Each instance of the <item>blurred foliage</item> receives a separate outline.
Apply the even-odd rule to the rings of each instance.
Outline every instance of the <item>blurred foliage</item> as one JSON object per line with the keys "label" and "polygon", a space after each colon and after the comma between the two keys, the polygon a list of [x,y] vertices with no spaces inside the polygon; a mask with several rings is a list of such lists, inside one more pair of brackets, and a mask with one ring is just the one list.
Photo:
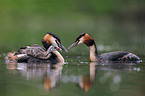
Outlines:
{"label": "blurred foliage", "polygon": [[41,44],[41,40],[46,33],[47,32],[53,32],[57,34],[61,39],[64,46],[68,47],[72,43],[73,43],[75,39],[79,34],[83,32],[87,32],[91,34],[95,39],[98,45],[99,44],[114,46],[115,44],[116,49],[121,47],[116,47],[116,43],[122,46],[134,46],[134,43],[142,49],[145,45],[141,45],[145,42],[143,35],[145,35],[145,7],[145,0],[88,0],[30,0],[4,0],[0,2],[0,52],[6,52],[16,50],[21,46],[29,45],[34,43]]}
{"label": "blurred foliage", "polygon": [[[95,40],[97,44],[99,51],[107,51],[123,50],[132,52],[138,55],[144,55],[145,41],[145,5],[145,0],[1,0],[0,3],[0,58],[2,53],[8,53],[6,52],[17,50],[20,46],[24,46],[32,44],[40,44],[41,46],[41,41],[46,32],[53,32],[58,35],[61,39],[63,44],[66,48],[74,42],[77,36],[84,32],[88,32]],[[16,96],[20,94],[23,96],[27,95],[27,93],[32,94],[36,96],[40,94],[49,96],[50,95],[65,94],[73,95],[77,93],[80,95],[84,94],[75,84],[69,83],[67,84],[61,83],[57,90],[51,90],[50,94],[46,93],[39,88],[43,88],[41,84],[42,84],[42,80],[29,81],[25,79],[19,73],[19,76],[15,75],[9,75],[7,70],[1,68],[1,79],[0,79],[2,87],[0,89],[2,95],[14,95]],[[130,90],[125,93],[120,91],[111,93],[108,90],[109,87],[103,86],[96,78],[96,82],[92,88],[93,90],[88,92],[86,95],[92,94],[96,96],[96,92],[104,94],[117,94],[120,92],[124,94],[132,92],[138,93],[138,92]],[[122,76],[126,76],[121,80],[127,80],[127,85],[123,82],[125,86],[121,87],[123,91],[127,88],[130,89],[135,88],[131,86],[134,84],[138,84],[139,87],[142,83],[137,83],[138,79],[143,81],[141,74],[136,77],[132,74],[129,75],[133,78],[131,83],[128,77],[128,72],[127,75],[122,75],[122,71],[114,71]],[[88,54],[88,48],[84,45],[80,45],[69,51],[69,53],[63,53],[69,55],[84,55]],[[77,65],[76,67],[64,68],[67,72],[62,72],[70,76],[73,72],[79,75],[82,73],[87,73],[88,67],[86,67],[82,70]],[[97,78],[103,75],[105,71],[99,70]],[[110,81],[106,83],[110,85]],[[33,83],[36,86],[32,86]],[[132,84],[133,81],[136,82]],[[131,84],[129,87],[128,84]]]}

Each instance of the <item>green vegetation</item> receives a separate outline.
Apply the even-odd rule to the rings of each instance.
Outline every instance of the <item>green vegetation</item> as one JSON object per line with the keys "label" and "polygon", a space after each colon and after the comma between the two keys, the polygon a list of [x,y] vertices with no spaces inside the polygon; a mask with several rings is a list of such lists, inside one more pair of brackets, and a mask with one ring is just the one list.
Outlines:
{"label": "green vegetation", "polygon": [[[46,33],[47,32],[53,32],[57,34],[61,39],[64,46],[68,47],[81,32],[87,32],[91,34],[96,40],[97,44],[101,44],[107,46],[115,47],[116,50],[119,47],[113,46],[117,44],[121,46],[125,46],[126,49],[128,45],[129,46],[134,47],[134,45],[140,48],[143,47],[142,43],[145,43],[144,37],[145,33],[144,30],[145,30],[144,26],[145,26],[144,22],[145,12],[144,10],[145,2],[144,0],[91,0],[30,0],[4,0],[0,2],[0,53],[7,53],[8,51],[17,50],[21,46],[29,45],[34,43],[41,44],[41,40]],[[123,37],[126,36],[126,38]]]}

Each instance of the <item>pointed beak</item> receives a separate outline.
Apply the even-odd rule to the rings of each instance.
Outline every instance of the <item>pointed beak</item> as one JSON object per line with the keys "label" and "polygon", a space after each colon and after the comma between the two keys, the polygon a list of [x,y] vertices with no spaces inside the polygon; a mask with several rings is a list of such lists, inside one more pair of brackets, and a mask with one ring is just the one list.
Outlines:
{"label": "pointed beak", "polygon": [[58,42],[57,41],[58,46],[63,50],[67,52],[69,51],[63,46],[63,45]]}
{"label": "pointed beak", "polygon": [[78,42],[73,43],[70,47],[69,45],[68,49],[70,49],[76,46],[77,44],[78,46]]}
{"label": "pointed beak", "polygon": [[61,44],[60,43],[61,48],[65,51],[68,52],[68,50]]}

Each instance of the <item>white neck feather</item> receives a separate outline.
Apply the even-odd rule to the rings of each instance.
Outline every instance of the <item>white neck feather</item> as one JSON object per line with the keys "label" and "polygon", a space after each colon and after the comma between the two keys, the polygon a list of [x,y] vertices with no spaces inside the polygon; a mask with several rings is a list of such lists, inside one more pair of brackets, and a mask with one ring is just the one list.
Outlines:
{"label": "white neck feather", "polygon": [[91,46],[89,46],[90,50],[90,61],[99,61],[99,58],[97,57],[96,50],[96,46],[94,44]]}

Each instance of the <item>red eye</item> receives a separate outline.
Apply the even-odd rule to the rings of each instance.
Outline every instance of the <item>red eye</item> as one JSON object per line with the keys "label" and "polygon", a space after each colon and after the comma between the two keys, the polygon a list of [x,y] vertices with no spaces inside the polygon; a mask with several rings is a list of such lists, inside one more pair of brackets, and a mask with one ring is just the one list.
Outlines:
{"label": "red eye", "polygon": [[54,47],[57,49],[59,49],[59,47]]}

